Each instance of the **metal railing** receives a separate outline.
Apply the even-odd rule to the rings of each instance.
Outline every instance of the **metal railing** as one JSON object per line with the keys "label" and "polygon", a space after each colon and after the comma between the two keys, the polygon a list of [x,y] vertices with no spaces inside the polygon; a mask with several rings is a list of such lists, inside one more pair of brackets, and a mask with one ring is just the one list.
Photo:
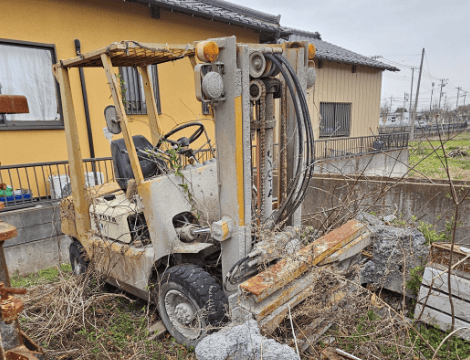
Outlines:
{"label": "metal railing", "polygon": [[[49,202],[60,199],[71,194],[70,179],[68,165],[68,161],[57,161],[53,162],[44,162],[14,165],[0,166],[0,184],[3,184],[6,189],[0,189],[0,199],[5,205],[5,210],[10,210],[34,206],[40,204]],[[83,164],[85,175],[86,186],[89,187],[113,181],[115,179],[114,170],[111,157],[101,157],[103,158],[84,159]]]}
{"label": "metal railing", "polygon": [[[68,161],[45,162],[0,166],[0,184],[6,185],[7,189],[0,189],[0,201],[4,203],[5,207],[4,211],[30,207],[45,203],[59,200],[70,195],[71,191],[70,178],[68,166]],[[110,157],[101,157],[103,158],[83,159],[86,187],[89,187],[113,181],[116,179],[112,158]],[[197,153],[196,157],[199,163],[202,163],[213,158],[213,153],[208,149],[203,149]],[[182,156],[180,158],[182,166],[188,165],[186,157]]]}
{"label": "metal railing", "polygon": [[[470,131],[470,127],[469,127],[467,122],[462,122],[458,123],[436,124],[429,125],[415,126],[415,138],[429,137],[439,135],[437,134],[445,135],[449,135],[457,132],[466,131]],[[379,129],[379,133],[382,134],[403,133],[404,132],[411,133],[411,126],[402,126],[398,127],[388,126],[380,126]]]}
{"label": "metal railing", "polygon": [[316,160],[331,159],[338,158],[353,157],[385,151],[404,148],[408,147],[409,133],[400,133],[384,134],[360,137],[342,138],[323,139],[315,141],[315,156]]}

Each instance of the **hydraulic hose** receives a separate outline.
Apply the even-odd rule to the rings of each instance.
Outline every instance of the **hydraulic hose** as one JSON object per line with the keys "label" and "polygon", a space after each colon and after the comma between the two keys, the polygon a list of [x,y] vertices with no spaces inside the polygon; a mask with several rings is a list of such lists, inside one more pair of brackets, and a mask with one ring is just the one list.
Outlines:
{"label": "hydraulic hose", "polygon": [[[285,220],[291,216],[301,204],[307,192],[310,179],[313,173],[314,155],[314,145],[313,130],[310,118],[307,102],[299,81],[292,67],[286,59],[280,54],[273,55],[265,53],[265,57],[270,60],[279,69],[285,80],[295,108],[297,124],[297,131],[299,135],[297,165],[291,188],[287,197],[282,205],[275,223],[278,223]],[[302,125],[304,126],[306,138],[306,150],[304,153],[303,131]],[[306,170],[302,171],[301,165],[305,154]],[[297,91],[297,97],[292,84],[293,82]],[[288,72],[281,66],[285,66]],[[299,107],[299,103],[301,108],[301,113]]]}

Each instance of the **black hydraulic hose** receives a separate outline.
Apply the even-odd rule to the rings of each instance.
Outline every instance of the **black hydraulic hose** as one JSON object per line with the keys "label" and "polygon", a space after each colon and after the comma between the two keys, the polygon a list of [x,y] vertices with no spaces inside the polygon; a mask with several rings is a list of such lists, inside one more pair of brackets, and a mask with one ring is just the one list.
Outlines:
{"label": "black hydraulic hose", "polygon": [[291,65],[286,59],[279,55],[278,56],[279,60],[285,65],[291,75],[297,90],[301,104],[304,115],[305,124],[307,139],[307,145],[308,149],[306,162],[307,166],[306,172],[308,175],[304,177],[303,182],[301,186],[300,197],[297,199],[298,203],[298,207],[306,195],[310,179],[313,173],[314,169],[313,165],[315,160],[315,154],[314,143],[313,130],[311,122],[310,115],[308,109],[308,104],[305,97],[300,84]]}
{"label": "black hydraulic hose", "polygon": [[307,176],[304,176],[297,200],[296,208],[301,204],[306,195],[311,177],[312,177],[314,169],[315,154],[314,141],[313,130],[310,115],[308,109],[308,104],[298,79],[296,76],[295,72],[291,65],[285,58],[280,55],[275,56],[285,65],[291,76],[296,87],[299,99],[301,103],[302,108],[305,122],[304,123],[306,131],[307,139],[307,157],[306,161],[307,167],[306,172]]}
{"label": "black hydraulic hose", "polygon": [[291,97],[293,101],[295,110],[299,137],[299,144],[301,145],[299,148],[299,155],[297,160],[297,164],[296,168],[297,172],[293,178],[294,179],[294,183],[288,195],[287,199],[280,210],[279,215],[275,222],[277,223],[289,217],[291,213],[287,214],[286,213],[284,217],[285,210],[290,203],[293,196],[297,188],[301,166],[301,160],[303,157],[303,140],[302,125],[299,107],[299,105],[296,100],[295,93],[294,89],[287,73],[283,68],[281,64],[277,58],[270,54],[264,54],[264,56],[272,62],[274,66],[276,66],[283,76],[286,81]]}
{"label": "black hydraulic hose", "polygon": [[[299,207],[306,195],[308,188],[309,182],[313,173],[314,156],[314,145],[313,130],[310,118],[307,102],[299,81],[290,64],[280,55],[276,55],[278,62],[274,61],[273,62],[277,68],[282,68],[281,62],[286,66],[295,85],[298,94],[299,102],[302,108],[302,112],[307,139],[306,144],[307,145],[306,158],[307,169],[303,172],[303,178],[300,187],[298,185],[298,180],[300,177],[300,167],[297,168],[297,174],[290,193],[280,212],[276,222],[282,221],[290,216]],[[292,88],[290,82],[290,78],[286,76],[285,72],[282,72],[290,91],[292,97]],[[299,161],[302,157],[303,153],[303,141],[299,141]],[[300,135],[302,133],[302,129],[301,126],[298,130]],[[272,60],[272,56],[268,54],[266,57]],[[295,100],[293,96],[295,106],[296,104]],[[300,118],[299,114],[297,113],[298,118]]]}
{"label": "black hydraulic hose", "polygon": [[227,283],[231,283],[229,284],[234,285],[231,281],[235,273],[239,271],[239,266],[251,258],[249,256],[245,256],[245,257],[237,261],[232,267],[227,274],[223,286],[224,284],[224,289],[227,291],[229,291],[229,289],[227,289]]}

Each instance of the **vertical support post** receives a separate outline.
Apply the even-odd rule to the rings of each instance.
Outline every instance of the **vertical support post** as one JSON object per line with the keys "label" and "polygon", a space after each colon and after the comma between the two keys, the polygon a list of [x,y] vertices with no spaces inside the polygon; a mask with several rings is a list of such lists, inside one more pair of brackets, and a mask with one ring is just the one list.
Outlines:
{"label": "vertical support post", "polygon": [[[219,59],[224,65],[225,70],[222,76],[226,100],[214,105],[215,132],[217,147],[220,218],[226,216],[233,220],[234,226],[231,238],[221,242],[222,254],[222,273],[224,281],[227,274],[237,261],[244,257],[249,252],[248,233],[246,219],[251,220],[245,210],[252,195],[247,196],[248,189],[251,193],[251,168],[246,166],[249,162],[249,153],[250,149],[247,145],[249,140],[249,98],[246,72],[248,72],[248,49],[240,49],[237,57],[237,45],[235,37],[227,37],[219,55]],[[226,293],[236,292],[236,287],[226,284]],[[243,70],[238,69],[237,64],[238,57],[242,58],[238,63]]]}
{"label": "vertical support post", "polygon": [[[298,151],[298,146],[304,146],[304,144],[299,144],[299,139],[297,134],[297,130],[304,131],[304,129],[297,129],[296,117],[294,104],[290,95],[287,95],[287,137],[289,141],[286,145],[288,162],[287,167],[287,176],[288,186],[292,182],[296,170],[295,167],[297,157],[299,156]],[[287,50],[287,59],[297,74],[306,72],[305,63],[304,48],[291,48]],[[288,224],[300,228],[301,222],[301,207],[299,207],[293,215]],[[299,76],[300,79],[304,79],[301,85],[304,92],[306,91],[306,76]]]}
{"label": "vertical support post", "polygon": [[148,116],[150,125],[152,144],[155,146],[158,142],[162,133],[160,126],[158,112],[155,100],[155,96],[152,84],[150,78],[147,66],[139,66],[137,68],[142,78],[145,96],[147,107]]}
{"label": "vertical support post", "polygon": [[75,217],[75,221],[78,240],[85,240],[87,237],[87,232],[91,230],[88,202],[86,198],[85,180],[81,150],[80,146],[78,126],[76,120],[69,77],[68,69],[64,68],[59,65],[54,65],[53,70],[57,80],[59,82],[65,130],[68,157],[69,161],[69,166],[72,179],[71,183]]}
{"label": "vertical support post", "polygon": [[[264,210],[261,216],[262,222],[270,218],[272,214],[273,204],[273,170],[274,160],[273,156],[274,148],[273,143],[274,135],[273,124],[275,120],[274,117],[274,99],[272,89],[268,89],[265,102],[266,106],[266,111],[265,115],[266,119],[265,142],[265,163],[264,170],[265,168],[264,187]],[[262,175],[259,172],[261,167],[258,168],[258,176]]]}
{"label": "vertical support post", "polygon": [[119,119],[130,161],[137,187],[143,180],[143,176],[142,172],[132,137],[120,90],[120,86],[118,83],[116,76],[112,70],[113,65],[110,57],[106,54],[102,54],[101,57],[102,63],[105,70],[111,92],[116,109],[117,115]]}

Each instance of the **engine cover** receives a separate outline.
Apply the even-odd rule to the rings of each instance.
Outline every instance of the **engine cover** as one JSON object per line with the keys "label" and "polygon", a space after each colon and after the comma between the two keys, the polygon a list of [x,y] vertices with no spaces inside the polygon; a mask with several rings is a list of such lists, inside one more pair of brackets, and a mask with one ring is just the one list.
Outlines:
{"label": "engine cover", "polygon": [[125,243],[129,243],[134,240],[138,234],[142,234],[141,228],[146,226],[145,221],[142,222],[143,215],[139,212],[136,204],[128,200],[124,194],[119,194],[114,199],[109,201],[101,197],[96,199],[89,209],[91,222],[92,231],[101,237],[119,241]]}

